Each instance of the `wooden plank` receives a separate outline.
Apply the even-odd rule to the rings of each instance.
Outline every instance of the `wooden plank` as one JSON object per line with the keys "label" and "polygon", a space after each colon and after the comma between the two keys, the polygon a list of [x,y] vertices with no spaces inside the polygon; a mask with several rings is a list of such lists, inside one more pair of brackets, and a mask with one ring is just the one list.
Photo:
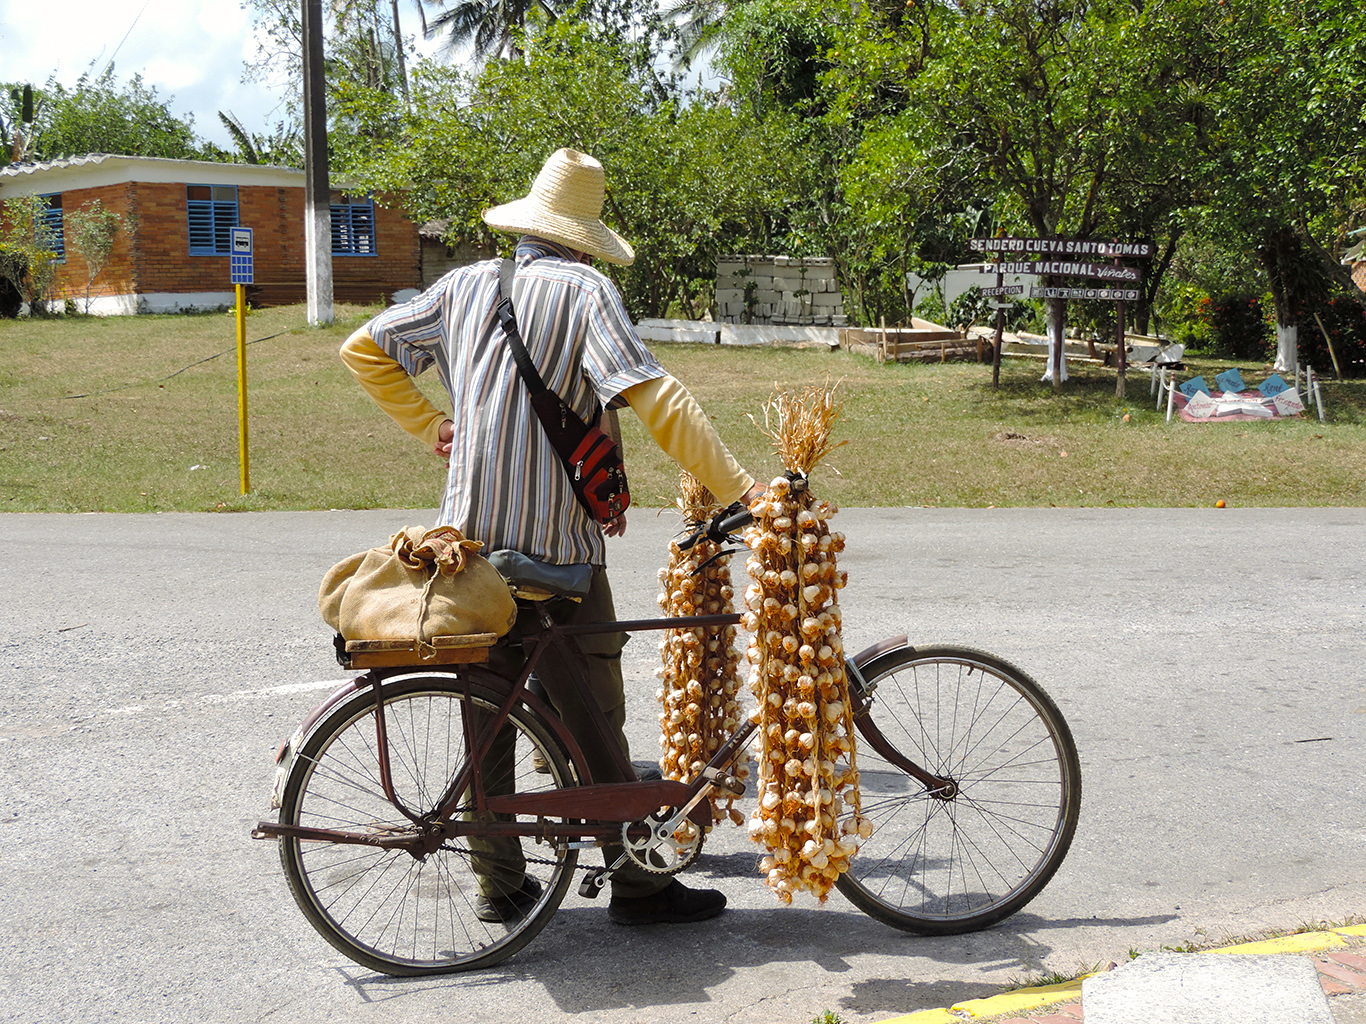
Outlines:
{"label": "wooden plank", "polygon": [[[496,634],[490,633],[464,635],[449,635],[433,637],[429,642],[430,646],[439,649],[449,649],[493,646],[498,638]],[[360,652],[376,652],[413,650],[417,641],[413,639],[384,639],[380,640],[350,640],[346,642],[346,650],[353,653]]]}
{"label": "wooden plank", "polygon": [[363,652],[347,653],[349,667],[356,669],[387,667],[414,667],[477,663],[483,663],[488,661],[489,647],[472,648],[434,649],[434,657],[424,658],[416,650]]}

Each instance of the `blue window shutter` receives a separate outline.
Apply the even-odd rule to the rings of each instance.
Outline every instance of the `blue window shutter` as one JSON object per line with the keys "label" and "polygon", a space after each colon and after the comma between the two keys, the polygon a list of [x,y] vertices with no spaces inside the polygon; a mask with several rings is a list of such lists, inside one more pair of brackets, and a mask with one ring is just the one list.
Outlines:
{"label": "blue window shutter", "polygon": [[375,255],[373,199],[361,201],[344,202],[330,205],[330,219],[333,255]]}
{"label": "blue window shutter", "polygon": [[[231,229],[239,224],[239,205],[235,198],[231,200],[200,198],[188,198],[192,189],[207,193],[210,187],[189,185],[187,189],[187,213],[190,255],[229,255],[231,251]],[[228,192],[228,187],[213,186],[214,191]],[[229,194],[236,196],[236,188],[232,187]]]}
{"label": "blue window shutter", "polygon": [[352,207],[353,251],[358,254],[375,255],[374,222],[373,205]]}

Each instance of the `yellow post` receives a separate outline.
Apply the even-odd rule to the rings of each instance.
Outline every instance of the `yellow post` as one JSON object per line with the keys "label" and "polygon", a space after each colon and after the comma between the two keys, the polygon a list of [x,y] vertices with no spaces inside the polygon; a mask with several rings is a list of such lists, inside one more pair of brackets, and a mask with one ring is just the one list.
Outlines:
{"label": "yellow post", "polygon": [[239,440],[241,493],[245,496],[250,490],[249,459],[247,423],[247,388],[246,365],[245,314],[245,296],[244,285],[239,283],[236,287],[236,308],[239,420]]}

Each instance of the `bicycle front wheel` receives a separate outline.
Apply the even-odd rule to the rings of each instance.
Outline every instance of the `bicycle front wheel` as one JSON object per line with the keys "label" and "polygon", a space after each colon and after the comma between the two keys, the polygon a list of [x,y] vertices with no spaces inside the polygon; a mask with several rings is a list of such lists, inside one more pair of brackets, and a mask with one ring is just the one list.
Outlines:
{"label": "bicycle front wheel", "polygon": [[[937,936],[983,929],[1018,911],[1043,889],[1064,860],[1078,822],[1081,795],[1080,766],[1073,738],[1054,702],[1026,673],[993,655],[967,648],[937,646],[890,651],[860,667],[865,683],[876,687],[871,707],[855,720],[860,736],[857,753],[863,814],[875,827],[837,883],[842,894],[867,914],[901,930]],[[928,787],[907,772],[908,761],[949,782],[945,787]]]}
{"label": "bicycle front wheel", "polygon": [[[280,854],[291,891],[307,919],[330,944],[353,960],[379,972],[396,975],[445,973],[491,966],[521,949],[544,927],[567,892],[578,853],[559,840],[522,849],[520,840],[453,836],[426,857],[362,845],[286,838],[280,839]],[[391,837],[417,833],[419,828],[386,798],[381,782],[373,691],[367,689],[329,714],[301,745],[284,790],[279,821],[285,824]],[[385,682],[383,696],[392,783],[402,803],[419,817],[432,817],[444,791],[469,759],[468,743],[504,701],[500,693],[464,676],[431,673]],[[485,791],[528,793],[577,784],[562,749],[545,722],[524,706],[516,706],[499,735],[508,753],[495,773],[486,764]],[[479,896],[510,893],[523,872],[539,892],[513,908],[505,897],[480,906]],[[471,820],[473,809],[456,815]]]}

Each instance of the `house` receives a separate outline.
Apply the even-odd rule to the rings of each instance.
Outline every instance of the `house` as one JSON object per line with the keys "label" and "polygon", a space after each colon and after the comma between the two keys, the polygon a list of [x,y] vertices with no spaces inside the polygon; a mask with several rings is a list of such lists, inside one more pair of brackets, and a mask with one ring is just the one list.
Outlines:
{"label": "house", "polygon": [[[91,313],[118,314],[221,308],[234,304],[229,252],[232,226],[253,228],[254,284],[246,286],[247,301],[256,307],[305,301],[304,171],[292,168],[97,154],[38,163],[11,164],[0,169],[0,201],[38,194],[48,200],[47,219],[61,263],[54,283],[53,300],[76,299],[83,309],[88,276],[86,265],[65,231],[65,219],[95,198],[122,217],[109,261],[90,287]],[[391,300],[395,293],[422,288],[419,229],[389,196],[373,196],[340,188],[331,193],[333,289],[337,301],[364,303]]]}
{"label": "house", "polygon": [[427,222],[419,229],[423,288],[429,287],[451,270],[485,260],[497,257],[497,251],[491,248],[469,243],[453,245],[445,241],[445,236],[450,226],[450,220],[440,219]]}

